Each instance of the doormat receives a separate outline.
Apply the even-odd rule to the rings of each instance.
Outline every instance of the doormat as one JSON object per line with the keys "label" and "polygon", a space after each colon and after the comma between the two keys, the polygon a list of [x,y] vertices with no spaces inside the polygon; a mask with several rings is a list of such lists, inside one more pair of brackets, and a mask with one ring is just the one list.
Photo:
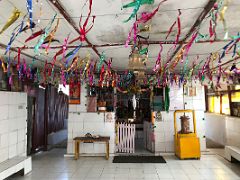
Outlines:
{"label": "doormat", "polygon": [[166,163],[165,159],[161,156],[114,156],[113,161],[113,163]]}

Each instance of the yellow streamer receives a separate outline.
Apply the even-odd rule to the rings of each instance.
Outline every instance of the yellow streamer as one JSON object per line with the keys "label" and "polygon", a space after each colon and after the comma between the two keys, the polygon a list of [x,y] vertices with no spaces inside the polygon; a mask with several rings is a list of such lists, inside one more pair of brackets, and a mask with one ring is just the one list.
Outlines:
{"label": "yellow streamer", "polygon": [[59,24],[59,20],[58,18],[56,26],[54,28],[50,33],[46,39],[45,40],[47,39],[49,41],[48,44],[48,45],[45,51],[46,51],[46,54],[48,54],[48,48],[49,48],[52,41],[58,28]]}
{"label": "yellow streamer", "polygon": [[1,65],[3,69],[3,72],[6,73],[7,71],[7,69],[4,63],[4,61],[2,57],[0,57]]}
{"label": "yellow streamer", "polygon": [[228,33],[227,24],[225,18],[225,12],[227,11],[230,0],[226,0],[226,2],[223,7],[219,14],[220,20],[221,21],[222,21],[224,29],[225,35],[224,39],[228,39]]}
{"label": "yellow streamer", "polygon": [[7,22],[3,27],[0,32],[1,35],[8,27],[10,27],[20,16],[21,12],[16,8],[15,8],[11,16],[8,20]]}

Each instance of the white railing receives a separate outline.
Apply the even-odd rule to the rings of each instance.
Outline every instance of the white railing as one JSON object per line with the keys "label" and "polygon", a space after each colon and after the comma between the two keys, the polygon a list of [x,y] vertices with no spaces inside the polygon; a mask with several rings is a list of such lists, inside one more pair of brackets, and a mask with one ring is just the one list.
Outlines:
{"label": "white railing", "polygon": [[135,151],[135,124],[119,123],[117,125],[117,136],[118,134],[117,141],[116,150],[117,152],[128,153],[134,153]]}

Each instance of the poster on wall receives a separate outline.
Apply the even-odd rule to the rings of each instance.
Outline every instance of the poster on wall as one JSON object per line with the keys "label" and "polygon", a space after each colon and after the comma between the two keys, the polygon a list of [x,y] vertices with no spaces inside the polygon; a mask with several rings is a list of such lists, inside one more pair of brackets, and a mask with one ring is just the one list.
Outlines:
{"label": "poster on wall", "polygon": [[75,82],[72,80],[71,79],[69,86],[69,104],[78,104],[82,103],[80,101],[81,96],[80,98],[81,92],[81,86],[80,82]]}
{"label": "poster on wall", "polygon": [[188,87],[187,95],[191,97],[196,96],[196,87]]}

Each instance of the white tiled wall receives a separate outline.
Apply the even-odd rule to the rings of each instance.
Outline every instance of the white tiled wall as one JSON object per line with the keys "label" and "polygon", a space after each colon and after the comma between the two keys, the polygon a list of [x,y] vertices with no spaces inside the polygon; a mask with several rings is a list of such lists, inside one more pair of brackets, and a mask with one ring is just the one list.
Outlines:
{"label": "white tiled wall", "polygon": [[206,129],[206,136],[215,142],[225,146],[225,145],[236,146],[240,148],[240,118],[236,117],[228,116],[212,113],[206,113],[206,120],[207,124]]}
{"label": "white tiled wall", "polygon": [[[81,104],[79,105],[69,105],[68,129],[68,140],[67,153],[70,154],[74,153],[74,145],[73,138],[77,136],[83,136],[87,133],[92,133],[90,134],[94,135],[110,136],[110,153],[114,153],[115,143],[115,122],[105,122],[104,117],[104,113],[87,113],[86,110],[86,91],[85,86],[81,86]],[[106,152],[105,149],[105,143],[81,143],[80,148],[80,153],[97,154],[101,154]]]}
{"label": "white tiled wall", "polygon": [[[155,134],[155,151],[158,152],[174,152],[174,120],[173,115],[175,110],[179,109],[183,109],[183,88],[178,86],[174,85],[170,88],[170,108],[169,112],[161,112],[162,116],[162,121],[158,122],[154,122],[156,127],[154,130]],[[195,84],[197,92],[197,96],[191,97],[186,96],[184,97],[184,101],[186,105],[185,109],[194,109],[196,114],[196,122],[197,134],[200,139],[201,151],[205,151],[206,150],[205,127],[205,117],[204,112],[205,108],[204,87],[199,84]],[[179,117],[176,118],[179,119]],[[190,114],[189,115],[191,118]],[[176,121],[179,122],[181,121]]]}
{"label": "white tiled wall", "polygon": [[227,136],[226,141],[227,145],[234,146],[236,146],[240,148],[240,118],[233,117],[227,116],[226,117],[226,138]]}
{"label": "white tiled wall", "polygon": [[6,160],[14,157],[20,155],[26,156],[26,142],[27,122],[26,124],[27,116],[27,97],[26,93],[12,92],[8,92],[0,91],[0,163]]}
{"label": "white tiled wall", "polygon": [[[70,154],[74,152],[73,138],[77,136],[82,136],[89,132],[89,133],[99,135],[105,135],[111,137],[110,144],[110,153],[114,153],[115,141],[115,123],[104,123],[104,113],[87,113],[85,103],[86,105],[86,90],[84,86],[82,86],[81,91],[81,105],[70,105],[69,108],[68,134],[68,145],[67,152]],[[155,133],[155,137],[156,141],[155,146],[156,152],[174,152],[174,141],[173,137],[174,133],[173,118],[173,114],[174,110],[179,109],[183,109],[183,93],[182,89],[177,86],[172,86],[170,89],[170,109],[169,113],[165,112],[162,113],[164,120],[156,123]],[[196,109],[197,125],[197,132],[201,142],[201,149],[202,151],[206,150],[205,132],[204,109],[205,111],[204,88],[200,84],[196,84],[197,90],[197,96],[193,97],[189,97],[185,96],[186,109]],[[104,144],[81,144],[80,149],[81,153],[101,153],[105,152],[105,148]]]}

